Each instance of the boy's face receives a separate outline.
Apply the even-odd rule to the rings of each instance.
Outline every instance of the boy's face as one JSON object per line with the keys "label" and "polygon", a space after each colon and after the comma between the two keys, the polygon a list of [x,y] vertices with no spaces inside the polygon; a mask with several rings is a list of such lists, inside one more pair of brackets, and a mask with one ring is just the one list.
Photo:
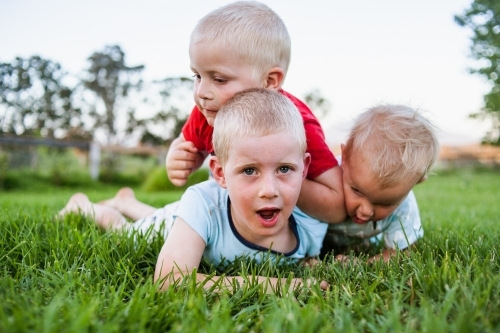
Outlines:
{"label": "boy's face", "polygon": [[231,202],[231,212],[234,224],[242,236],[249,241],[257,243],[263,237],[276,235],[289,227],[288,220],[298,200],[302,182],[305,177],[310,160],[310,155],[301,153],[297,146],[297,142],[287,132],[282,132],[259,137],[248,136],[236,139],[230,146],[228,162],[222,167],[216,157],[212,157],[210,164],[214,177],[222,187],[227,188]]}
{"label": "boy's face", "polygon": [[355,152],[350,154],[350,158],[342,161],[343,180],[345,203],[348,216],[356,223],[363,224],[369,221],[378,221],[383,219],[390,215],[401,203],[406,197],[411,189],[419,182],[420,178],[410,179],[406,182],[402,182],[393,186],[384,188],[379,185],[376,178],[368,170],[369,161],[363,158],[361,154]]}
{"label": "boy's face", "polygon": [[232,97],[238,92],[250,88],[265,88],[266,82],[263,77],[261,81],[255,78],[255,68],[244,64],[230,49],[222,47],[217,43],[212,43],[200,42],[190,46],[189,51],[191,63],[191,68],[194,74],[195,79],[194,88],[194,99],[198,108],[206,118],[210,126],[213,126],[216,115],[219,110],[226,101]]}

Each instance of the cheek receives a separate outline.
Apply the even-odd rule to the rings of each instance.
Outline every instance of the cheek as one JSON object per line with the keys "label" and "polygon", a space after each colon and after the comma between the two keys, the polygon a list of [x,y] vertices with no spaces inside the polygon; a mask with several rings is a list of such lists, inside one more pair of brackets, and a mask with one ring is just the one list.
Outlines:
{"label": "cheek", "polygon": [[302,185],[302,179],[301,175],[297,174],[298,175],[293,175],[295,176],[293,180],[284,181],[280,186],[281,188],[281,192],[284,198],[286,198],[287,204],[289,204],[295,206],[298,200],[300,193],[299,189]]}
{"label": "cheek", "polygon": [[224,105],[225,103],[237,93],[244,89],[234,89],[230,87],[224,87],[215,91],[215,94],[217,97],[218,102],[220,106]]}
{"label": "cheek", "polygon": [[348,215],[353,215],[355,212],[356,208],[358,205],[357,201],[357,196],[353,193],[350,191],[345,191],[344,194],[345,206],[347,210]]}

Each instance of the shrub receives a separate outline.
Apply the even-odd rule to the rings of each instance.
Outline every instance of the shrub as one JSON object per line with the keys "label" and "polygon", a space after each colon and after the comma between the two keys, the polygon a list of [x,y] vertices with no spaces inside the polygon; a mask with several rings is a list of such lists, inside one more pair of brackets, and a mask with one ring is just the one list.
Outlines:
{"label": "shrub", "polygon": [[148,192],[161,191],[168,191],[185,190],[190,186],[199,183],[208,179],[209,173],[207,169],[200,169],[191,174],[188,179],[187,184],[181,187],[178,187],[172,184],[168,178],[164,167],[159,167],[154,169],[151,173],[146,179],[143,184],[143,189]]}
{"label": "shrub", "polygon": [[140,185],[144,179],[144,175],[139,173],[132,174],[130,173],[125,173],[114,171],[109,169],[105,169],[100,171],[99,177],[99,181],[106,184],[110,184],[124,186],[131,186]]}

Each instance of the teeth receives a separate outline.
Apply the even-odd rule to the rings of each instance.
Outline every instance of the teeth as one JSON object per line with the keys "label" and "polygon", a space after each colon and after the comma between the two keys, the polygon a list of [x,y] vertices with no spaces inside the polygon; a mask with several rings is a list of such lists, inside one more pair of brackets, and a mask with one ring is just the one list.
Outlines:
{"label": "teeth", "polygon": [[267,220],[269,220],[271,219],[276,215],[276,211],[260,211],[259,214],[261,217]]}

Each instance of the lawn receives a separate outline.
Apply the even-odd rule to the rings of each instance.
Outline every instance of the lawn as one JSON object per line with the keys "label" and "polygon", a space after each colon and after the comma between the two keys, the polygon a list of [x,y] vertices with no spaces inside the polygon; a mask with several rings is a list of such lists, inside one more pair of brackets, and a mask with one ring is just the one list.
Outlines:
{"label": "lawn", "polygon": [[[500,332],[500,260],[497,242],[500,237],[500,173],[459,171],[436,174],[415,189],[420,208],[425,235],[413,251],[387,264],[366,265],[362,263],[342,265],[328,258],[319,266],[312,269],[266,263],[258,266],[248,262],[241,262],[227,268],[226,274],[256,274],[289,277],[293,275],[326,279],[330,284],[330,290],[323,292],[316,288],[286,294],[278,290],[274,295],[266,295],[251,281],[240,288],[221,293],[205,291],[188,279],[163,293],[156,293],[152,278],[157,255],[162,245],[159,239],[150,244],[140,240],[136,242],[122,235],[102,233],[94,227],[91,221],[75,215],[58,224],[53,217],[74,191],[53,188],[31,192],[0,192],[0,332],[219,332],[471,332]],[[138,198],[156,207],[180,197],[180,193],[145,193],[137,190]],[[94,202],[115,194],[116,187],[99,187],[92,190],[83,189]],[[204,266],[202,270],[209,273],[214,270]]]}

